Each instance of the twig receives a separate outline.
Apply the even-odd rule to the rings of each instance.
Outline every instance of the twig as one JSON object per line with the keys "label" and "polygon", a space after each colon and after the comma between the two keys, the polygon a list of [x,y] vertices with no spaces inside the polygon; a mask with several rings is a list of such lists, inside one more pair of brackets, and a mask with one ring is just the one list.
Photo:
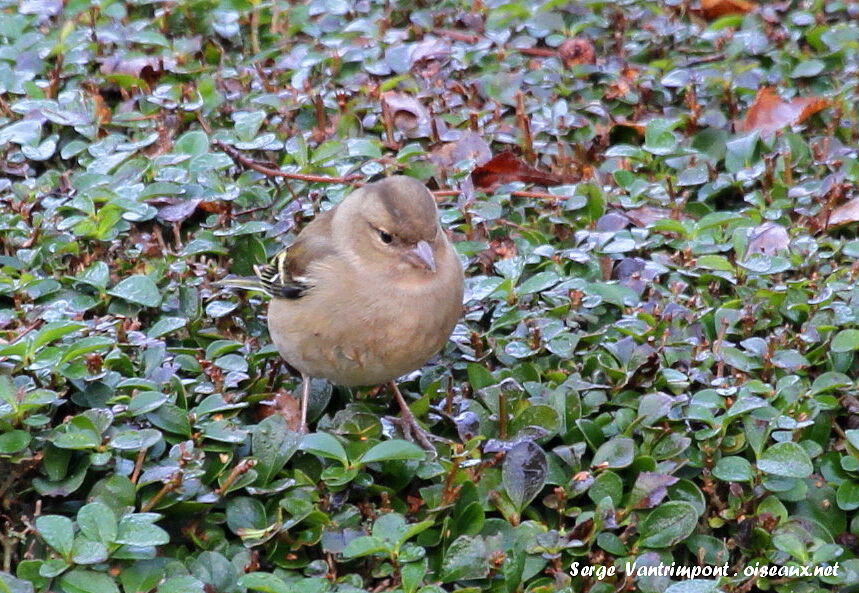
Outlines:
{"label": "twig", "polygon": [[[510,192],[510,196],[554,200],[562,200],[570,196],[561,195],[544,192],[529,190],[515,190]],[[439,190],[434,190],[431,192],[436,198],[443,197],[456,196],[462,193],[458,190],[448,189],[441,189]]]}
{"label": "twig", "polygon": [[461,41],[467,43],[476,43],[480,40],[480,36],[459,31],[448,29],[435,28],[431,31],[437,35],[442,37],[446,37],[455,41]]}
{"label": "twig", "polygon": [[510,191],[510,195],[516,197],[522,197],[543,199],[556,200],[564,199],[569,196],[563,196],[546,192],[533,191],[523,190]]}
{"label": "twig", "polygon": [[686,68],[687,67],[724,60],[726,55],[723,53],[718,53],[711,55],[707,56],[703,56],[696,58],[691,59],[684,63],[682,67]]}
{"label": "twig", "polygon": [[260,206],[248,208],[248,209],[233,213],[233,216],[241,216],[253,213],[258,211],[263,210],[270,208],[270,205],[263,205],[265,206]]}
{"label": "twig", "polygon": [[26,327],[21,330],[13,339],[11,343],[16,343],[22,339],[25,335],[42,325],[45,321],[44,319],[40,318],[34,321]]}
{"label": "twig", "polygon": [[219,488],[215,489],[215,493],[219,496],[224,495],[234,481],[241,475],[245,473],[257,464],[255,459],[245,459],[238,463],[231,471],[225,479],[223,483]]}
{"label": "twig", "polygon": [[213,145],[228,155],[237,164],[241,166],[258,172],[269,177],[278,177],[303,181],[313,183],[331,183],[348,184],[362,179],[361,175],[355,174],[339,177],[324,176],[298,173],[286,172],[278,169],[274,169],[261,164],[243,155],[236,149],[218,140],[214,140]]}
{"label": "twig", "polygon": [[4,534],[0,534],[0,543],[2,543],[3,553],[2,566],[2,570],[8,574],[11,570],[11,565],[12,553],[16,543],[12,536],[7,536]]}
{"label": "twig", "polygon": [[553,57],[558,55],[558,51],[555,49],[546,48],[528,47],[523,47],[521,48],[515,48],[515,52],[516,51],[523,55],[538,57]]}
{"label": "twig", "polygon": [[133,484],[136,484],[139,477],[141,468],[146,454],[147,449],[146,448],[139,450],[136,460],[133,472],[130,479]]}
{"label": "twig", "polygon": [[170,477],[167,482],[165,482],[160,490],[141,507],[141,512],[148,512],[168,493],[178,488],[182,482],[182,475],[181,471],[175,471]]}
{"label": "twig", "polygon": [[536,155],[533,146],[533,141],[530,126],[525,107],[524,100],[524,95],[521,91],[516,94],[516,114],[517,124],[522,134],[523,151],[526,158],[533,165],[536,160]]}

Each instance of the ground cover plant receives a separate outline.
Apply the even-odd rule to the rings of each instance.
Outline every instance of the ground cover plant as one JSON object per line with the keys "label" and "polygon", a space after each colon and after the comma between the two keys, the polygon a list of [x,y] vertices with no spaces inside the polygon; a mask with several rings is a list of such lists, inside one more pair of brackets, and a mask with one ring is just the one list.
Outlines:
{"label": "ground cover plant", "polygon": [[[649,592],[850,591],[859,581],[859,407],[855,351],[859,349],[857,96],[859,40],[855,3],[823,0],[754,4],[740,0],[617,2],[248,0],[116,1],[5,0],[0,8],[0,592],[129,593],[253,592]],[[310,435],[295,433],[298,381],[287,373],[265,330],[263,295],[238,295],[213,284],[228,273],[247,275],[357,184],[392,172],[413,175],[435,191],[443,223],[456,243],[467,277],[463,318],[442,355],[399,383],[419,420],[443,441],[433,458],[400,434],[387,392],[313,385]]]}

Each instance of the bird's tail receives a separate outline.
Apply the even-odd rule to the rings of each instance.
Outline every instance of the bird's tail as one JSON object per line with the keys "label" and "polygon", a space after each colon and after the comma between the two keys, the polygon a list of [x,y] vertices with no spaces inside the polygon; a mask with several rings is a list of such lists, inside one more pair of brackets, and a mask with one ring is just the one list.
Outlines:
{"label": "bird's tail", "polygon": [[227,276],[227,277],[213,283],[215,286],[223,288],[235,288],[250,291],[255,291],[262,292],[266,294],[270,294],[270,292],[264,284],[256,277]]}

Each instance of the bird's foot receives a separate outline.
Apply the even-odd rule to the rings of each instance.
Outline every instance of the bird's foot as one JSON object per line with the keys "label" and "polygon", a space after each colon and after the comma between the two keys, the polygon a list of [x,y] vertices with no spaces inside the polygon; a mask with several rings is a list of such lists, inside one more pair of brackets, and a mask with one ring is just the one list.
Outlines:
{"label": "bird's foot", "polygon": [[409,416],[402,415],[394,420],[401,426],[404,438],[411,442],[416,442],[427,451],[435,454],[436,450],[431,440],[438,438],[425,430],[419,425],[413,415],[409,414]]}
{"label": "bird's foot", "polygon": [[435,455],[437,452],[432,440],[443,442],[447,440],[430,433],[422,428],[417,421],[395,383],[391,382],[389,386],[401,410],[401,415],[397,422],[401,426],[405,438],[412,442],[416,442],[429,452]]}

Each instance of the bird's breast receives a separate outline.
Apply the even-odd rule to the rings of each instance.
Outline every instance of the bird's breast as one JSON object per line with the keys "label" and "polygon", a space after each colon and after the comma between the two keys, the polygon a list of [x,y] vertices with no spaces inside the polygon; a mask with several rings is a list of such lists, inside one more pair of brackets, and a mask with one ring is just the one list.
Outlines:
{"label": "bird's breast", "polygon": [[305,375],[324,378],[344,386],[372,385],[384,383],[417,369],[442,348],[461,314],[461,284],[447,282],[440,285],[381,286],[358,282],[332,291],[330,284],[319,283],[305,296],[296,300],[273,299],[269,308],[269,329],[274,343],[285,360]]}

